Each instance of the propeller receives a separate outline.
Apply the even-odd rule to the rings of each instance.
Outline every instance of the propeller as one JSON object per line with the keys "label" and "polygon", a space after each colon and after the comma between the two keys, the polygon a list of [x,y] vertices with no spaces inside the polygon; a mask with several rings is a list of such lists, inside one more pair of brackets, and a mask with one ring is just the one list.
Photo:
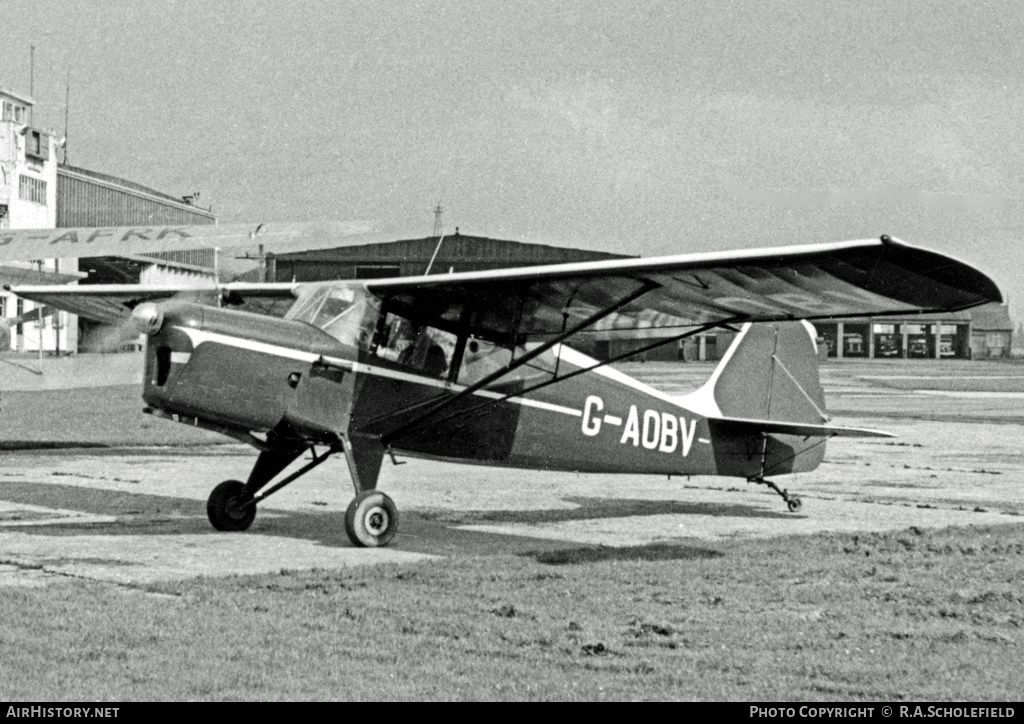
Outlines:
{"label": "propeller", "polygon": [[193,289],[181,290],[171,296],[154,301],[141,301],[133,304],[125,303],[132,310],[115,323],[96,326],[89,330],[82,342],[82,347],[101,353],[109,353],[121,351],[126,345],[137,342],[140,334],[152,335],[158,332],[163,323],[165,309],[170,305],[182,302],[191,302],[203,304],[213,304],[220,291],[214,288],[201,287]]}
{"label": "propeller", "polygon": [[138,342],[140,334],[152,335],[159,331],[164,319],[163,306],[174,301],[174,297],[159,303],[143,302],[135,306],[130,313],[114,324],[101,324],[90,329],[83,340],[82,346],[92,351],[103,353],[111,353],[121,351],[126,345]]}

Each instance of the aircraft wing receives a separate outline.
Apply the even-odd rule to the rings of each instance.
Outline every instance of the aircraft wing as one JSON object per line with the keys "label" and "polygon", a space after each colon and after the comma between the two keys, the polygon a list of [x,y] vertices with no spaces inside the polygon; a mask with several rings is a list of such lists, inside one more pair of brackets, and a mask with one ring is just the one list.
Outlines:
{"label": "aircraft wing", "polygon": [[260,250],[281,253],[288,251],[309,250],[388,241],[394,238],[371,232],[365,223],[324,223],[239,225],[162,226],[0,230],[0,261],[61,258],[144,255],[183,250],[217,248],[231,251],[233,256],[246,255],[256,258]]}
{"label": "aircraft wing", "polygon": [[77,272],[69,273],[63,273],[42,269],[0,264],[0,285],[37,284],[67,284],[87,276],[86,274]]}
{"label": "aircraft wing", "polygon": [[211,285],[203,287],[176,285],[143,285],[135,284],[101,285],[23,286],[10,286],[4,287],[23,298],[42,303],[103,323],[114,324],[124,320],[139,303],[146,301],[158,301],[176,298],[216,305],[219,293],[223,306],[281,317],[295,300],[294,291],[298,285],[294,283],[262,284],[258,283],[229,283],[215,287]]}
{"label": "aircraft wing", "polygon": [[592,262],[366,281],[367,288],[388,301],[389,307],[416,321],[468,332],[500,342],[550,339],[576,327],[590,335],[634,338],[716,324],[901,314],[960,310],[1003,299],[995,283],[979,270],[945,255],[884,237],[878,239],[812,245]]}

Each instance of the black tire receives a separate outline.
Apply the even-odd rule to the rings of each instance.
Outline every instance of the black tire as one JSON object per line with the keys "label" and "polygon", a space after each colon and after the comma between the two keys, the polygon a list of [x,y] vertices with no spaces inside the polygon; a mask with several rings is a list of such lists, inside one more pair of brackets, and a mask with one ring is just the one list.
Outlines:
{"label": "black tire", "polygon": [[375,490],[367,490],[357,495],[350,504],[346,512],[345,521],[347,535],[354,545],[362,547],[380,547],[387,546],[396,534],[399,520],[397,508],[388,495]]}
{"label": "black tire", "polygon": [[245,531],[251,526],[256,516],[256,506],[241,507],[248,498],[245,492],[245,486],[242,482],[235,480],[229,480],[221,483],[215,487],[208,498],[207,507],[208,518],[215,529],[219,531]]}
{"label": "black tire", "polygon": [[790,512],[798,512],[802,507],[802,503],[801,499],[797,497],[792,497],[787,502],[787,506]]}

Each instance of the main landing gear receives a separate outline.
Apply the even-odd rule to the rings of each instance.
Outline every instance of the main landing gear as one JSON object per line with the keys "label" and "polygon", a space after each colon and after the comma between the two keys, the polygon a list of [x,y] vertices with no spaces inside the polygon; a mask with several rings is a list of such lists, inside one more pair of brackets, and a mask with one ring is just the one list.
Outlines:
{"label": "main landing gear", "polygon": [[787,490],[781,489],[773,482],[758,476],[747,479],[750,482],[765,485],[773,490],[783,498],[787,505],[789,511],[795,513],[799,511],[802,507],[802,502],[800,498],[794,495],[790,495]]}
{"label": "main landing gear", "polygon": [[256,516],[256,504],[247,505],[252,496],[246,496],[246,485],[240,481],[234,480],[229,480],[221,483],[214,488],[207,501],[207,511],[209,520],[215,529],[221,531],[244,531],[250,527]]}
{"label": "main landing gear", "polygon": [[356,496],[351,502],[346,512],[345,525],[348,536],[355,545],[366,547],[382,547],[388,545],[397,531],[398,511],[392,500],[384,493],[374,490],[366,490]]}
{"label": "main landing gear", "polygon": [[[207,501],[208,517],[215,530],[233,532],[247,530],[256,519],[257,504],[324,462],[334,453],[346,451],[351,459],[351,446],[333,446],[318,456],[314,447],[303,442],[272,447],[261,452],[246,483],[236,480],[224,481],[214,488]],[[345,517],[346,533],[353,544],[362,547],[381,547],[389,544],[397,532],[399,517],[397,509],[390,497],[372,487],[360,485],[360,478],[350,459],[350,465],[357,494],[348,507]],[[311,461],[263,492],[258,492],[308,449],[312,454]],[[376,480],[376,470],[372,470],[374,485]]]}

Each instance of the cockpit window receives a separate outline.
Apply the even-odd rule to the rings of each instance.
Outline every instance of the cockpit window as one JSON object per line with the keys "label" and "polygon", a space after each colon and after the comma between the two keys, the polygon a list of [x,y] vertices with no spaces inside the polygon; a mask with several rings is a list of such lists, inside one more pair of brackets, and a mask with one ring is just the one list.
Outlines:
{"label": "cockpit window", "polygon": [[328,324],[351,307],[355,298],[354,290],[342,287],[328,290],[319,309],[313,321],[314,325],[322,328]]}
{"label": "cockpit window", "polygon": [[329,285],[315,288],[301,295],[299,299],[287,313],[284,318],[307,323],[318,328],[345,344],[367,349],[379,308],[379,302],[366,294],[361,289],[349,286]]}
{"label": "cockpit window", "polygon": [[457,338],[454,334],[432,327],[418,324],[394,313],[388,313],[379,327],[376,342],[371,351],[377,357],[395,362],[409,369],[433,378],[446,378],[456,346]]}

